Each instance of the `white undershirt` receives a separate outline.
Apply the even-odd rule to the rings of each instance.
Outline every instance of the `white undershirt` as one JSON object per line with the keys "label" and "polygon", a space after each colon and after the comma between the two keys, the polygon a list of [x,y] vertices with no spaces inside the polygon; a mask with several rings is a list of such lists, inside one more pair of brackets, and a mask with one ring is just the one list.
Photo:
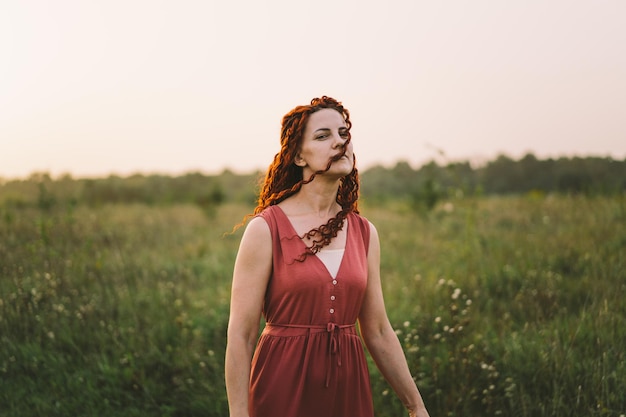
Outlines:
{"label": "white undershirt", "polygon": [[323,249],[317,252],[316,255],[324,264],[332,277],[336,278],[343,256],[345,250],[344,248],[338,249],[327,249],[323,248]]}

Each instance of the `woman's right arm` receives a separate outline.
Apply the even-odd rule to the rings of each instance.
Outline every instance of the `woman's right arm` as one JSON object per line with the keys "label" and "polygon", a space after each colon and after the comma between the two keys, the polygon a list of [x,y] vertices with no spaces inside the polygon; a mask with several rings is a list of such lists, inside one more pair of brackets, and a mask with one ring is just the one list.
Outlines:
{"label": "woman's right arm", "polygon": [[228,400],[231,417],[248,417],[248,398],[252,356],[257,342],[261,314],[266,288],[272,270],[272,246],[271,235],[268,224],[261,217],[255,217],[248,224],[242,238],[235,263],[233,275],[225,361],[225,377]]}

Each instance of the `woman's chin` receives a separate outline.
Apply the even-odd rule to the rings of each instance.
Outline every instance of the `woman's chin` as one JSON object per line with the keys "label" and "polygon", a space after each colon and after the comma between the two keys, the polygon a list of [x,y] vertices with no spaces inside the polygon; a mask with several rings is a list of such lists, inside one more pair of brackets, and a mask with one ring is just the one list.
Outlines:
{"label": "woman's chin", "polygon": [[342,159],[333,164],[333,165],[329,171],[329,173],[331,172],[342,177],[348,175],[352,172],[353,168],[352,162],[346,159]]}

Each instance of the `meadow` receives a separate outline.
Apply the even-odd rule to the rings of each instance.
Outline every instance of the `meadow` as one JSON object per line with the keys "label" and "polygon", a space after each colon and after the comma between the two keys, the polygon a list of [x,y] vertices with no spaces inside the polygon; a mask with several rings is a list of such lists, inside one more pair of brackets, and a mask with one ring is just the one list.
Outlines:
{"label": "meadow", "polygon": [[[527,194],[518,196],[442,198],[429,212],[397,201],[361,205],[361,212],[378,226],[382,247],[382,276],[388,312],[431,416],[626,416],[626,197]],[[42,204],[0,204],[0,416],[228,416],[223,374],[231,272],[242,229],[228,233],[252,207],[243,203],[223,203],[208,212],[195,204]],[[378,417],[405,416],[402,407],[372,364],[372,384]]]}

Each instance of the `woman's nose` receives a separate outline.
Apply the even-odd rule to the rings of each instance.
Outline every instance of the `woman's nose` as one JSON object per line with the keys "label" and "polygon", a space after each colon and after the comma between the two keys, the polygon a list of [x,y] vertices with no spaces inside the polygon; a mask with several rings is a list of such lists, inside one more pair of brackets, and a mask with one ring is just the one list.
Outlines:
{"label": "woman's nose", "polygon": [[347,140],[346,138],[341,135],[341,134],[338,133],[334,135],[334,146],[337,147],[343,147],[345,144]]}

